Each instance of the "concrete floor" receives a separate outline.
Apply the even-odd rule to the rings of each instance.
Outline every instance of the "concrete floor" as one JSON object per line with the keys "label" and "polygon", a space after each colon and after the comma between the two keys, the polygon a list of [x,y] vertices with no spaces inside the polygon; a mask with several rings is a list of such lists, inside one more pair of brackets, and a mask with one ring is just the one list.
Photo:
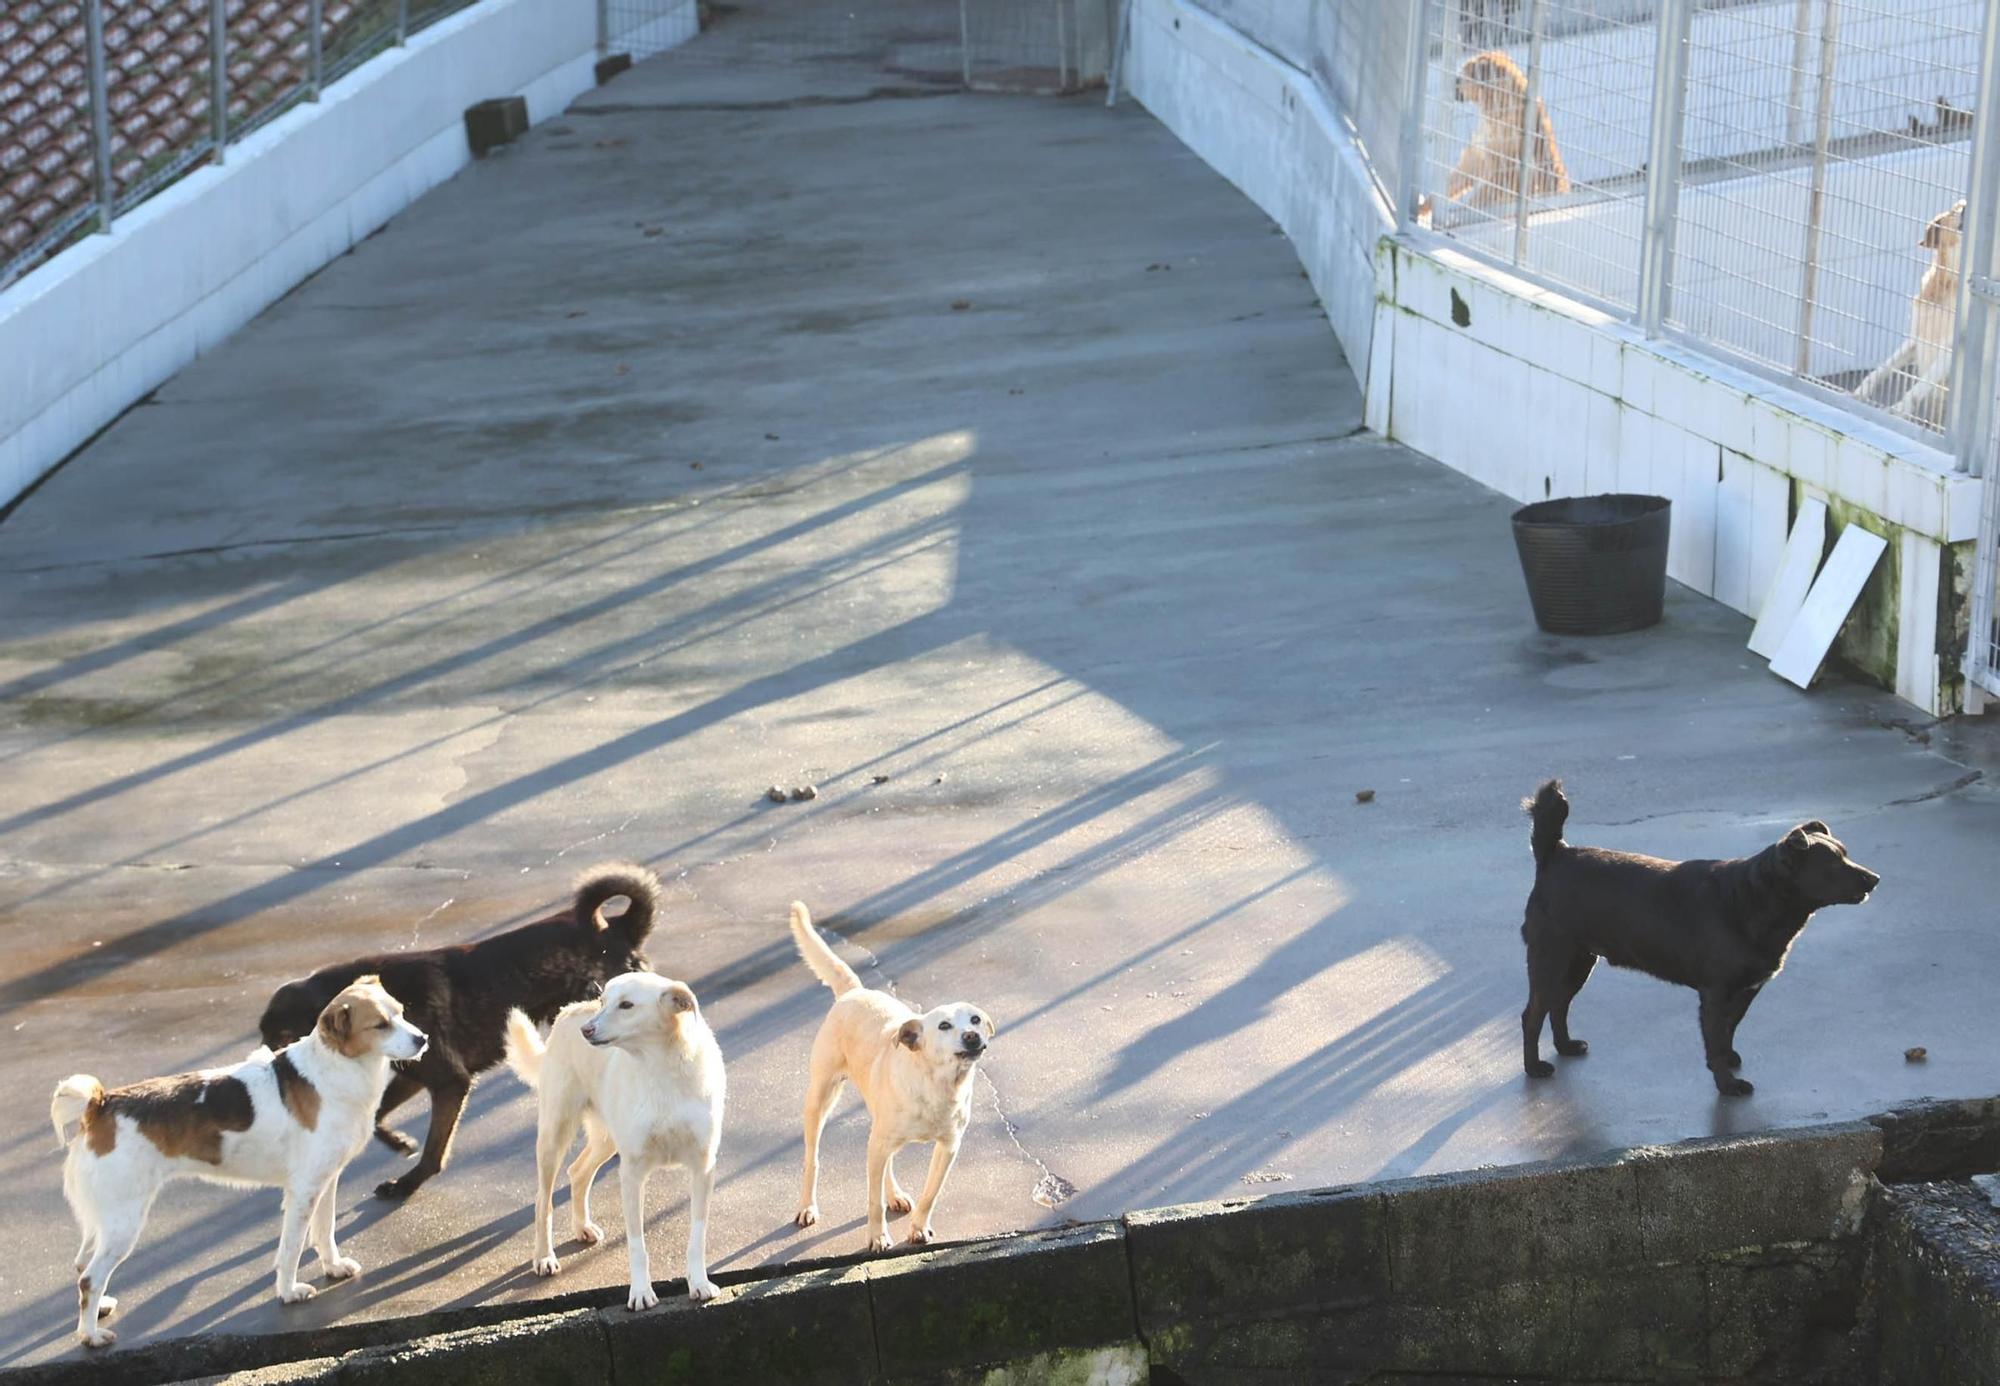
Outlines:
{"label": "concrete floor", "polygon": [[[72,1239],[45,1107],[54,1080],[81,1067],[115,1083],[240,1056],[272,986],[338,955],[485,935],[561,901],[574,871],[606,856],[650,861],[671,884],[654,959],[695,986],[726,1050],[732,1092],[711,1255],[724,1270],[859,1246],[864,1127],[851,1105],[830,1131],[820,1228],[795,1232],[797,1113],[809,1036],[826,1002],[784,937],[785,902],[805,897],[867,976],[922,1002],[971,998],[1002,1020],[940,1230],[958,1236],[1181,1201],[1542,1157],[1867,1112],[1916,1096],[1991,1093],[1996,798],[1968,776],[1993,753],[1982,729],[1920,733],[1889,698],[1834,680],[1802,696],[1745,655],[1746,621],[1676,588],[1657,630],[1587,642],[1532,629],[1500,498],[1360,429],[1357,391],[1286,241],[1239,195],[1131,104],[950,95],[872,59],[757,69],[715,60],[728,31],[639,69],[431,195],[120,421],[2,524],[0,994],[0,1366],[70,1352]],[[1692,996],[1630,975],[1599,975],[1575,1012],[1594,1053],[1531,1087],[1518,1067],[1519,911],[1531,874],[1519,796],[1558,771],[1571,784],[1573,838],[1679,856],[1752,851],[1799,817],[1824,815],[1886,882],[1872,904],[1822,916],[1742,1031],[1755,1098],[1721,1103],[1701,1067]],[[282,1313],[269,1290],[276,1195],[176,1186],[117,1282],[126,1339],[295,1325],[620,1282],[624,1262],[611,1186],[598,1194],[613,1240],[543,1283],[527,1275],[532,1106],[505,1074],[477,1090],[450,1171],[399,1210],[365,1195],[398,1162],[371,1146],[342,1187],[344,1241],[366,1276]],[[684,1216],[677,1179],[655,1193],[655,1266],[677,1269]],[[764,787],[811,782],[817,802],[769,805]]]}

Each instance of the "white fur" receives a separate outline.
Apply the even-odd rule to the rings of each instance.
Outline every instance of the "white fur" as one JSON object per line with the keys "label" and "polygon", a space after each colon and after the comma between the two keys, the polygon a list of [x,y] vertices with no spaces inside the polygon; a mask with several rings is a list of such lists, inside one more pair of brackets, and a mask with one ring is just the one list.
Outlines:
{"label": "white fur", "polygon": [[595,1174],[615,1153],[620,1159],[620,1181],[630,1265],[629,1308],[637,1312],[657,1303],[645,1237],[645,1186],[652,1172],[665,1165],[681,1165],[689,1171],[688,1293],[701,1302],[720,1293],[706,1271],[706,1223],[723,1120],[725,1083],[721,1052],[686,985],[649,973],[626,973],[607,983],[600,1003],[575,1003],[559,1013],[546,1044],[520,1011],[509,1014],[506,1062],[539,1096],[533,1270],[551,1276],[561,1268],[553,1247],[553,1196],[558,1165],[582,1125],[587,1144],[568,1169],[573,1236],[586,1245],[598,1243],[604,1232],[589,1217],[588,1202]]}
{"label": "white fur", "polygon": [[195,1177],[225,1184],[280,1187],[285,1191],[282,1226],[276,1255],[276,1294],[287,1305],[311,1298],[316,1292],[297,1278],[307,1232],[329,1282],[353,1277],[362,1267],[337,1249],[334,1232],[338,1174],[366,1144],[393,1060],[417,1058],[427,1045],[423,1033],[397,1016],[371,1052],[353,1059],[326,1045],[319,1030],[283,1050],[299,1073],[319,1092],[320,1105],[313,1129],[302,1127],[282,1101],[271,1051],[261,1048],[242,1063],[200,1072],[200,1078],[241,1080],[250,1094],[253,1116],[249,1129],[221,1134],[221,1164],[164,1155],[128,1116],[118,1115],[113,1149],[99,1157],[76,1127],[102,1086],[88,1075],[75,1075],[58,1085],[50,1109],[59,1139],[68,1143],[63,1189],[82,1235],[76,1266],[86,1285],[79,1304],[78,1336],[89,1347],[107,1346],[116,1336],[99,1323],[118,1303],[104,1292],[110,1276],[135,1247],[156,1193],[173,1178]]}
{"label": "white fur", "polygon": [[1910,329],[1905,341],[1855,388],[1854,394],[1863,400],[1888,407],[1891,412],[1941,430],[1944,425],[1954,348],[1963,210],[1963,200],[1929,222],[1923,243],[1932,251],[1932,259],[1912,300]]}
{"label": "white fur", "polygon": [[[927,1183],[916,1201],[908,1241],[923,1245],[935,1239],[931,1218],[970,1120],[975,1066],[995,1028],[989,1012],[969,1003],[952,1003],[920,1014],[892,995],[862,987],[856,974],[832,952],[814,928],[805,905],[791,905],[790,927],[801,956],[813,973],[837,995],[814,1040],[803,1115],[804,1163],[797,1226],[806,1227],[818,1222],[817,1188],[819,1139],[844,1081],[854,1083],[873,1121],[867,1153],[868,1247],[879,1252],[891,1246],[887,1217],[912,1211],[912,1204],[894,1177],[893,1158],[908,1143],[934,1143]],[[905,1033],[915,1036],[915,1047],[903,1042]]]}

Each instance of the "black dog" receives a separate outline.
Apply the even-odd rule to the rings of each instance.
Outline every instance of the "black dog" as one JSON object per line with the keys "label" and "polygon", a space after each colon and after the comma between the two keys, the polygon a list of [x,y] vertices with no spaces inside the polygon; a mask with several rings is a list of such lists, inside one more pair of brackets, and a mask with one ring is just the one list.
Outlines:
{"label": "black dog", "polygon": [[[428,1051],[414,1063],[397,1065],[378,1110],[375,1136],[405,1156],[418,1149],[413,1139],[384,1125],[388,1113],[423,1089],[430,1093],[431,1113],[421,1160],[407,1174],[377,1186],[378,1197],[405,1198],[444,1167],[454,1132],[475,1076],[503,1060],[507,1014],[516,1008],[547,1024],[562,1006],[593,996],[613,976],[650,967],[640,952],[660,905],[660,882],[642,866],[616,863],[593,868],[578,881],[572,910],[472,944],[354,959],[284,985],[274,994],[259,1023],[265,1045],[276,1050],[310,1032],[325,1005],[358,976],[374,973],[406,1010],[406,1018],[429,1036]],[[608,921],[599,914],[604,905],[622,896],[628,903],[624,913]]]}
{"label": "black dog", "polygon": [[1524,1068],[1530,1077],[1548,1077],[1555,1071],[1537,1052],[1543,1019],[1549,1017],[1558,1054],[1582,1055],[1588,1046],[1568,1033],[1568,1007],[1599,959],[1696,989],[1706,1060],[1720,1094],[1746,1096],[1753,1086],[1732,1073],[1743,1062],[1733,1047],[1734,1033],[1760,989],[1780,971],[1792,944],[1817,908],[1863,902],[1881,878],[1848,858],[1845,848],[1819,820],[1806,821],[1754,856],[1736,860],[1668,861],[1638,854],[1569,845],[1561,838],[1569,807],[1558,780],[1550,780],[1522,805],[1531,815],[1536,878],[1522,925],[1531,991],[1522,1018]]}

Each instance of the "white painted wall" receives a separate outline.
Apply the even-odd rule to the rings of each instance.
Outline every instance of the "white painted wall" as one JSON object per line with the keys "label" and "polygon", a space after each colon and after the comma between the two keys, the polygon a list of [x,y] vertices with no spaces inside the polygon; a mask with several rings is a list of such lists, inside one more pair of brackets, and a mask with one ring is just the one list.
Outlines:
{"label": "white painted wall", "polygon": [[[1398,242],[1357,145],[1303,72],[1187,0],[1135,0],[1128,77],[1133,95],[1285,228],[1323,296],[1334,331],[1365,381],[1369,425],[1520,501],[1617,490],[1665,495],[1675,503],[1669,572],[1678,582],[1753,615],[1777,569],[1794,489],[1847,501],[1900,528],[1897,570],[1912,575],[1896,592],[1900,619],[1895,692],[1928,712],[1943,712],[1935,619],[1944,545],[1971,541],[1978,525],[1979,483],[1950,471],[1950,459],[1927,444],[1695,350],[1647,339],[1617,318],[1513,276],[1431,237],[1421,245]],[[1902,225],[1909,213],[1890,206],[1884,224]],[[1354,321],[1363,300],[1373,305],[1371,325]]]}
{"label": "white painted wall", "polygon": [[481,98],[524,94],[532,122],[557,114],[594,82],[595,8],[578,0],[482,0],[341,78],[314,104],[301,105],[228,149],[225,164],[201,168],[117,220],[110,234],[90,236],[0,292],[0,504],[16,496],[129,406],[470,160],[462,111]]}

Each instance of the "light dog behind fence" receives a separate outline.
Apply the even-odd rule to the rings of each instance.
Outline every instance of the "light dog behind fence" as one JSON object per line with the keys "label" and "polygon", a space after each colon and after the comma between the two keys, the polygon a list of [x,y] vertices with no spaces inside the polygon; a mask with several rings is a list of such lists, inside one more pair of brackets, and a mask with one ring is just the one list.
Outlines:
{"label": "light dog behind fence", "polygon": [[891,1247],[886,1218],[913,1210],[893,1172],[893,1157],[905,1144],[934,1142],[928,1178],[916,1203],[908,1240],[915,1245],[933,1241],[932,1216],[970,1120],[975,1068],[995,1030],[990,1012],[966,1002],[952,1003],[920,1014],[894,996],[867,988],[818,934],[803,903],[792,903],[789,926],[804,962],[837,997],[814,1039],[803,1116],[804,1156],[801,1199],[795,1223],[802,1228],[818,1222],[818,1154],[821,1135],[844,1080],[857,1087],[872,1119],[867,1155],[867,1230],[870,1249],[880,1251]]}
{"label": "light dog behind fence", "polygon": [[426,1035],[402,1018],[402,1008],[373,977],[362,977],[333,997],[310,1034],[276,1053],[261,1048],[240,1064],[107,1089],[93,1076],[76,1074],[56,1086],[49,1112],[59,1140],[68,1146],[63,1189],[83,1237],[78,1254],[79,1336],[87,1346],[107,1346],[116,1336],[100,1324],[118,1305],[105,1291],[111,1274],[135,1247],[156,1192],[170,1179],[193,1176],[226,1183],[281,1187],[286,1195],[276,1261],[276,1294],[285,1304],[303,1301],[315,1292],[296,1278],[307,1230],[329,1282],[353,1277],[362,1268],[337,1250],[334,1233],[338,1175],[366,1143],[394,1060],[414,1060],[426,1050]]}
{"label": "light dog behind fence", "polygon": [[1920,244],[1933,255],[1911,304],[1910,329],[1904,342],[1854,389],[1858,398],[1890,409],[1894,413],[1940,430],[1944,425],[1955,332],[1960,257],[1965,199],[1930,220]]}
{"label": "light dog behind fence", "polygon": [[725,1082],[722,1055],[688,985],[649,973],[629,973],[610,980],[599,1003],[572,1004],[558,1015],[546,1044],[524,1012],[509,1015],[506,1062],[539,1096],[533,1269],[540,1275],[553,1275],[561,1268],[553,1247],[553,1194],[558,1167],[581,1125],[587,1144],[569,1167],[573,1236],[587,1246],[602,1240],[603,1230],[589,1218],[588,1202],[594,1176],[615,1153],[620,1159],[620,1183],[630,1264],[629,1308],[636,1311],[657,1304],[645,1238],[645,1187],[650,1174],[664,1165],[681,1165],[689,1171],[688,1294],[699,1302],[719,1293],[705,1270],[706,1224],[723,1119]]}
{"label": "light dog behind fence", "polygon": [[[1454,86],[1455,100],[1472,102],[1479,111],[1479,126],[1463,151],[1447,185],[1447,199],[1473,208],[1489,208],[1513,202],[1521,192],[1521,149],[1528,108],[1528,80],[1519,66],[1505,53],[1496,49],[1468,58]],[[1534,104],[1534,126],[1530,156],[1532,172],[1527,191],[1534,198],[1568,193],[1570,185],[1546,107],[1538,96]]]}

